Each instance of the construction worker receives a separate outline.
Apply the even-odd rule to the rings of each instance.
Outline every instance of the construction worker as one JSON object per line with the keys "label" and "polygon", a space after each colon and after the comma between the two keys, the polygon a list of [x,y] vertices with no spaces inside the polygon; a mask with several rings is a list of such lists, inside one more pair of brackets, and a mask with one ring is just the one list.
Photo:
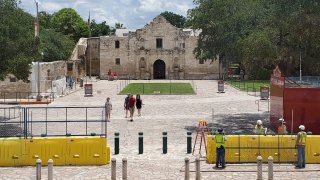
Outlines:
{"label": "construction worker", "polygon": [[222,128],[218,128],[218,133],[215,134],[214,138],[216,145],[216,168],[220,167],[219,166],[219,165],[223,168],[225,168],[225,144],[226,138],[225,136]]}
{"label": "construction worker", "polygon": [[305,168],[305,150],[307,134],[305,131],[305,127],[304,125],[300,125],[299,128],[300,132],[297,134],[296,145],[296,146],[298,150],[298,162],[296,166],[298,168]]}
{"label": "construction worker", "polygon": [[283,118],[280,118],[279,121],[278,134],[287,134],[287,131],[285,123],[286,123]]}
{"label": "construction worker", "polygon": [[257,120],[257,122],[254,129],[254,133],[259,135],[263,135],[262,134],[266,135],[267,129],[268,128],[263,128],[262,123],[262,121],[261,120]]}

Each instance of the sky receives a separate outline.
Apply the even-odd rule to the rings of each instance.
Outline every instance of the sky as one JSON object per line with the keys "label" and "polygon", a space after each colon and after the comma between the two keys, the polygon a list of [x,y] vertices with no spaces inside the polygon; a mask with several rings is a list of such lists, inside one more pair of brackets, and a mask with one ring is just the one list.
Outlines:
{"label": "sky", "polygon": [[[136,29],[144,27],[148,23],[152,21],[154,17],[165,11],[169,11],[186,17],[188,9],[194,8],[193,0],[35,0],[39,2],[39,11],[45,11],[51,14],[58,11],[63,8],[71,8],[75,9],[82,18],[86,21],[88,20],[89,10],[91,19],[94,19],[99,23],[103,21],[106,21],[108,25],[112,26],[116,23],[121,22],[127,29]],[[36,8],[34,0],[21,0],[21,4],[18,6],[33,15],[37,14],[36,13]]]}

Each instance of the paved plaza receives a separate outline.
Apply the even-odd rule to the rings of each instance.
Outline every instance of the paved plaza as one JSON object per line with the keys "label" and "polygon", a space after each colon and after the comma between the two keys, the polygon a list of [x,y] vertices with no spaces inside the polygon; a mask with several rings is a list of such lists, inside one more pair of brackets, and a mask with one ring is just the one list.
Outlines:
{"label": "paved plaza", "polygon": [[[111,115],[111,121],[107,126],[108,143],[111,148],[111,157],[117,158],[117,179],[121,179],[121,161],[124,157],[128,159],[128,180],[143,180],[156,179],[161,180],[174,179],[184,179],[184,161],[185,157],[190,158],[191,179],[195,179],[195,156],[186,153],[187,133],[188,130],[194,131],[197,126],[200,119],[208,120],[209,126],[214,129],[222,126],[228,134],[238,131],[245,133],[251,132],[257,119],[261,119],[268,127],[268,102],[258,100],[261,98],[237,90],[227,85],[225,87],[225,93],[217,93],[217,81],[212,80],[176,81],[170,81],[173,82],[190,82],[197,93],[196,95],[142,95],[143,104],[141,117],[137,117],[137,111],[134,117],[134,122],[130,122],[129,118],[125,118],[125,113],[123,106],[125,95],[117,95],[128,81],[121,80],[115,81],[93,81],[93,97],[84,97],[84,90],[79,88],[75,91],[66,96],[58,98],[52,103],[48,105],[49,107],[64,106],[103,106],[106,98],[110,96],[113,107]],[[257,179],[256,164],[227,164],[226,169],[222,170],[213,169],[213,165],[205,163],[205,157],[201,157],[201,175],[202,179]],[[54,167],[54,179],[111,179],[111,164],[102,166],[78,166]],[[292,164],[275,164],[274,169],[274,179],[320,179],[320,165],[307,165],[307,169],[299,170],[295,169]],[[35,179],[35,167],[0,167],[0,179]],[[120,132],[120,155],[114,155],[114,132]],[[138,132],[144,132],[144,153],[140,155],[138,153]],[[162,132],[168,132],[168,154],[162,154]],[[138,80],[129,82],[171,82],[168,80],[150,81]],[[267,180],[267,164],[264,164],[264,170],[263,177]],[[43,178],[47,178],[47,167],[44,167],[42,173]],[[82,128],[77,131],[83,131]],[[194,140],[195,134],[192,135]]]}

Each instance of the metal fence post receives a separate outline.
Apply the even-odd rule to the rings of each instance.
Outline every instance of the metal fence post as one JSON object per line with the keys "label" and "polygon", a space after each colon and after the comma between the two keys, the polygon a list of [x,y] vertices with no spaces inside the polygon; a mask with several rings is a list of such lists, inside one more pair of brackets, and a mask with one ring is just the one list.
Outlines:
{"label": "metal fence post", "polygon": [[122,178],[123,180],[127,180],[127,158],[123,158],[122,161]]}
{"label": "metal fence post", "polygon": [[116,160],[117,159],[113,158],[111,160],[111,180],[116,180]]}
{"label": "metal fence post", "polygon": [[115,142],[114,140],[115,144],[115,154],[119,154],[119,132],[116,132],[115,135]]}
{"label": "metal fence post", "polygon": [[196,180],[200,180],[201,179],[200,170],[200,159],[198,156],[196,159]]}
{"label": "metal fence post", "polygon": [[262,180],[262,158],[263,157],[259,156],[257,158],[257,180]]}
{"label": "metal fence post", "polygon": [[42,163],[41,159],[37,159],[36,162],[36,180],[41,180],[41,169]]}
{"label": "metal fence post", "polygon": [[53,180],[53,161],[54,160],[50,159],[48,161],[48,180]]}
{"label": "metal fence post", "polygon": [[274,157],[270,156],[268,158],[268,180],[273,180],[273,158]]}
{"label": "metal fence post", "polygon": [[190,160],[189,162],[189,158],[186,157],[185,160],[185,180],[189,180],[190,179],[189,164]]}
{"label": "metal fence post", "polygon": [[187,132],[187,154],[190,154],[192,150],[192,132],[188,131],[190,132]]}
{"label": "metal fence post", "polygon": [[166,132],[161,133],[163,134],[163,154],[167,154],[167,132]]}

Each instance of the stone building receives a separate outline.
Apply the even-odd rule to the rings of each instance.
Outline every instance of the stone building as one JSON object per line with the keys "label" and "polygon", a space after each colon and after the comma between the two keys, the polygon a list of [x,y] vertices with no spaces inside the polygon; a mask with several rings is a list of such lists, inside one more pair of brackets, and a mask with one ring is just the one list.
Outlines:
{"label": "stone building", "polygon": [[172,25],[162,16],[157,16],[151,23],[140,29],[135,30],[117,29],[115,36],[102,36],[98,38],[92,38],[88,40],[88,46],[86,52],[86,68],[87,76],[91,71],[91,75],[96,75],[103,79],[107,79],[107,71],[117,72],[119,78],[126,79],[126,78],[139,79],[218,79],[220,71],[222,72],[221,66],[218,60],[212,61],[211,60],[205,61],[197,60],[194,55],[193,51],[197,45],[197,41],[200,31],[196,31],[191,29],[184,29],[178,28]]}

